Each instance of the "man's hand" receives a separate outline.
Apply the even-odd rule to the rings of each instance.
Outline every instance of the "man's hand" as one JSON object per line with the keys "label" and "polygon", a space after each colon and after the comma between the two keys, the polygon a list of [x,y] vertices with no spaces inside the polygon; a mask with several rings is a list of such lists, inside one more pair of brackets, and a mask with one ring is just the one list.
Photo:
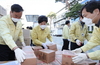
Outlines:
{"label": "man's hand", "polygon": [[16,58],[19,63],[23,62],[25,58],[25,54],[26,54],[24,51],[19,48],[18,48],[14,50]]}
{"label": "man's hand", "polygon": [[85,53],[80,53],[78,54],[76,55],[78,56],[73,57],[72,60],[74,63],[78,63],[83,61],[89,58],[87,56]]}
{"label": "man's hand", "polygon": [[80,48],[76,48],[78,49],[72,50],[72,51],[77,54],[77,53],[81,53],[82,51],[82,49]]}
{"label": "man's hand", "polygon": [[51,44],[55,44],[52,40]]}

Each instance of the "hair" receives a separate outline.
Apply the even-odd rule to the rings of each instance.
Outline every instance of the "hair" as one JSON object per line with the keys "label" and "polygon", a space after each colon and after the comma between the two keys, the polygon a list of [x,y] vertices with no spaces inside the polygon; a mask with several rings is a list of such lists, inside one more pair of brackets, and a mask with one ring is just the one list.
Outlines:
{"label": "hair", "polygon": [[43,16],[39,16],[38,19],[38,23],[40,23],[44,21],[47,23],[48,22],[48,18],[46,16],[42,15]]}
{"label": "hair", "polygon": [[32,27],[30,25],[29,29],[32,30]]}
{"label": "hair", "polygon": [[14,12],[19,12],[23,11],[23,8],[18,4],[13,4],[11,7],[11,11]]}
{"label": "hair", "polygon": [[94,13],[92,12],[96,9],[99,9],[100,11],[100,1],[91,1],[89,2],[88,2],[82,7],[81,12],[82,14],[82,10],[85,9],[86,9],[87,12]]}
{"label": "hair", "polygon": [[77,14],[80,15],[78,16],[83,18],[82,13]]}
{"label": "hair", "polygon": [[29,29],[28,25],[26,28]]}
{"label": "hair", "polygon": [[69,24],[70,22],[68,19],[65,23],[65,24]]}

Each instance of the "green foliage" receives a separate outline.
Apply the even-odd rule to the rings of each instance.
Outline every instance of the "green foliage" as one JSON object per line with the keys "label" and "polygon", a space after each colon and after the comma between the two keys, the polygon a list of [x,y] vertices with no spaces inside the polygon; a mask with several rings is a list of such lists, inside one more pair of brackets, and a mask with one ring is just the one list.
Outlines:
{"label": "green foliage", "polygon": [[78,3],[77,3],[69,9],[70,11],[71,12],[66,13],[66,17],[70,17],[76,19],[76,18],[80,16],[78,16],[80,9],[81,9],[83,5]]}

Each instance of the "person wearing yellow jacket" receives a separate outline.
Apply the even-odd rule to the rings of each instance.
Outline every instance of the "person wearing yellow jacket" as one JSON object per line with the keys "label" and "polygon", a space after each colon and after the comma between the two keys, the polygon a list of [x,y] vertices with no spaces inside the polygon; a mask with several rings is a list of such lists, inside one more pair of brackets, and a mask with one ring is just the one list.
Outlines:
{"label": "person wearing yellow jacket", "polygon": [[70,49],[73,50],[80,47],[84,45],[84,41],[85,39],[89,40],[90,38],[89,34],[88,33],[88,28],[86,24],[82,21],[81,22],[82,18],[83,18],[81,14],[79,14],[80,20],[81,21],[76,22],[75,22],[71,25],[70,32],[70,36],[71,42]]}
{"label": "person wearing yellow jacket", "polygon": [[43,15],[44,16],[40,16],[39,15],[38,20],[39,25],[33,28],[31,32],[32,42],[35,43],[33,44],[37,46],[41,46],[46,49],[47,49],[46,43],[47,45],[46,40],[47,37],[52,43],[52,38],[50,34],[50,30],[46,25],[48,21],[48,18],[47,17]]}
{"label": "person wearing yellow jacket", "polygon": [[63,28],[63,35],[62,33],[63,39],[63,45],[62,50],[66,50],[64,49],[69,50],[68,48],[70,39],[69,41],[69,34],[70,22],[68,19],[65,23],[65,26]]}
{"label": "person wearing yellow jacket", "polygon": [[4,17],[0,18],[0,61],[8,61],[15,60],[15,56],[16,58],[19,62],[23,62],[25,58],[24,53],[25,55],[24,51],[23,51],[19,48],[18,47],[16,44],[17,39],[21,39],[20,40],[25,47],[25,45],[23,37],[22,24],[20,20],[21,16],[22,16],[23,8],[18,4],[13,4],[11,7],[10,15],[2,16]]}
{"label": "person wearing yellow jacket", "polygon": [[90,38],[89,42],[86,42],[88,43],[80,48],[76,48],[78,49],[73,50],[73,52],[77,53],[77,56],[73,57],[73,62],[76,63],[83,62],[81,61],[85,60],[89,58],[93,60],[100,60],[100,49],[95,50],[97,51],[92,52],[85,54],[87,53],[81,53],[83,50],[85,52],[99,45],[100,45],[100,1],[91,1],[89,2],[84,6],[83,7],[81,10],[82,16],[84,17],[83,20],[87,25],[90,25],[94,23],[95,25],[91,39]]}

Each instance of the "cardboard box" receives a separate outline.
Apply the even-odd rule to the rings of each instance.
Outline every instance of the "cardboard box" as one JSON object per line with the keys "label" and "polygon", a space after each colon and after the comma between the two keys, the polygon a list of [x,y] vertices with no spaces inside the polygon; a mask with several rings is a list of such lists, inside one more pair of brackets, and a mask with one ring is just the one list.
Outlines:
{"label": "cardboard box", "polygon": [[[27,47],[28,46],[29,46],[31,42],[30,31],[31,30],[23,29],[23,33],[24,41]],[[22,46],[22,44],[19,39],[16,41],[17,46],[21,48]]]}
{"label": "cardboard box", "polygon": [[25,61],[20,64],[22,65],[36,65],[37,64],[37,60],[33,50],[32,50],[31,46],[24,46],[26,47],[22,47],[22,50],[26,53],[25,57],[26,57]]}
{"label": "cardboard box", "polygon": [[56,44],[47,44],[48,49],[57,51],[57,47]]}
{"label": "cardboard box", "polygon": [[40,60],[37,60],[37,65],[62,65],[56,60],[50,63],[45,63]]}
{"label": "cardboard box", "polygon": [[63,50],[62,57],[62,65],[75,65],[72,61],[72,57],[76,56],[75,55],[75,54],[67,50]]}
{"label": "cardboard box", "polygon": [[[24,43],[25,41],[26,46],[29,46],[31,42],[31,38],[24,38]],[[22,47],[23,46],[22,43],[18,40],[17,39],[16,43],[18,47]]]}
{"label": "cardboard box", "polygon": [[23,34],[24,38],[31,38],[30,35],[30,30],[26,29],[23,29]]}
{"label": "cardboard box", "polygon": [[63,50],[62,57],[62,65],[95,65],[97,63],[95,62],[94,61],[89,59],[85,61],[79,62],[81,63],[76,64],[72,61],[72,57],[77,56],[72,52],[67,50]]}
{"label": "cardboard box", "polygon": [[55,51],[54,50],[44,49],[43,50],[39,50],[39,59],[46,63],[49,63],[54,61],[55,59]]}
{"label": "cardboard box", "polygon": [[36,56],[38,59],[39,54],[39,50],[40,50],[44,49],[40,46],[32,46],[32,50],[33,49]]}

